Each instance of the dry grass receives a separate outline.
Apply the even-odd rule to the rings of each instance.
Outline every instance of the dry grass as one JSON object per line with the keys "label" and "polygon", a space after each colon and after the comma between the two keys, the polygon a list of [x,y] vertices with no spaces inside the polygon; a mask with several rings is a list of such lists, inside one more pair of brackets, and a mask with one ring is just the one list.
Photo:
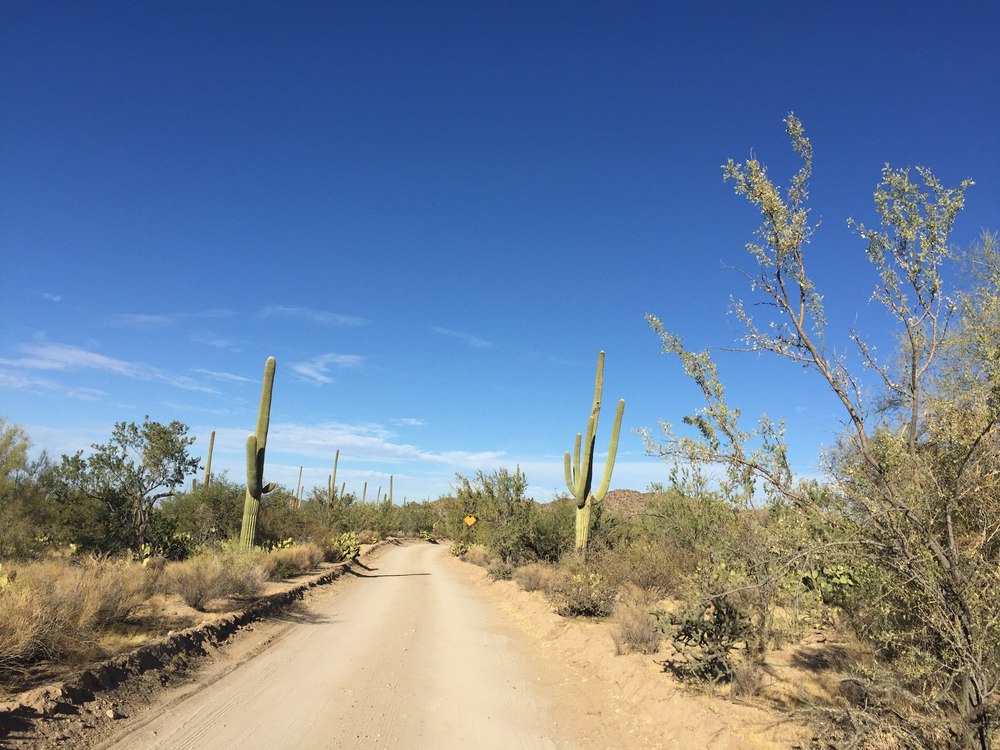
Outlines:
{"label": "dry grass", "polygon": [[680,560],[676,551],[663,544],[645,543],[633,543],[616,549],[612,552],[603,555],[595,561],[594,566],[606,580],[617,586],[633,584],[643,589],[654,591],[662,598],[674,592],[683,576],[684,569],[684,561]]}
{"label": "dry grass", "polygon": [[541,591],[547,594],[551,593],[561,579],[560,571],[554,564],[533,563],[517,568],[514,573],[513,578],[524,591]]}
{"label": "dry grass", "polygon": [[166,591],[178,594],[187,605],[199,611],[205,611],[209,603],[214,600],[230,594],[232,590],[231,580],[220,557],[210,554],[201,554],[184,561],[170,563],[164,572],[163,584]]}
{"label": "dry grass", "polygon": [[654,592],[632,585],[627,585],[620,591],[618,601],[615,607],[614,616],[616,627],[614,634],[618,654],[632,653],[654,654],[659,648],[663,635],[654,612],[657,597]]}
{"label": "dry grass", "polygon": [[39,659],[80,656],[93,651],[101,631],[123,623],[142,605],[148,594],[147,573],[140,564],[119,560],[87,558],[76,560],[55,559],[12,567],[13,580],[0,591],[0,673],[17,670]]}
{"label": "dry grass", "polygon": [[220,549],[205,552],[181,562],[168,563],[162,577],[162,587],[165,592],[178,594],[186,604],[199,611],[204,611],[212,601],[232,596],[255,596],[261,593],[274,568],[274,559],[258,550],[243,550],[236,544],[224,544]]}
{"label": "dry grass", "polygon": [[278,578],[289,577],[317,567],[325,559],[325,551],[318,545],[311,542],[303,542],[290,547],[272,550],[269,555],[272,566],[272,575]]}
{"label": "dry grass", "polygon": [[363,530],[356,533],[358,544],[373,544],[378,542],[381,538],[380,534],[376,531],[372,530]]}
{"label": "dry grass", "polygon": [[462,560],[483,567],[487,567],[491,561],[491,556],[488,550],[483,545],[475,544],[471,544],[468,549],[461,557]]}

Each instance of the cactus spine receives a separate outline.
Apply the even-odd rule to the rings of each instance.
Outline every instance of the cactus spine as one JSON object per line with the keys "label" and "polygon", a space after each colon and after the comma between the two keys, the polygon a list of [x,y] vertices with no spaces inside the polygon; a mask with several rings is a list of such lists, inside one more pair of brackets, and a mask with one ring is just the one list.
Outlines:
{"label": "cactus spine", "polygon": [[241,530],[240,545],[248,550],[253,547],[260,501],[262,496],[276,488],[274,483],[264,484],[263,480],[265,452],[270,412],[272,391],[275,371],[275,357],[269,357],[266,362],[256,432],[248,435],[246,447],[247,471],[247,484],[243,520]]}
{"label": "cactus spine", "polygon": [[591,508],[603,500],[609,488],[618,445],[619,434],[625,402],[619,401],[613,426],[610,445],[601,482],[596,492],[592,492],[593,472],[593,457],[603,386],[603,376],[605,353],[601,350],[598,360],[594,398],[585,438],[578,433],[575,440],[572,460],[569,451],[564,456],[564,466],[567,488],[576,500],[576,535],[575,550],[584,559],[589,539]]}
{"label": "cactus spine", "polygon": [[209,445],[207,455],[204,478],[204,486],[206,487],[210,486],[211,476],[211,467],[215,436],[216,435],[215,431],[212,431],[210,437]]}

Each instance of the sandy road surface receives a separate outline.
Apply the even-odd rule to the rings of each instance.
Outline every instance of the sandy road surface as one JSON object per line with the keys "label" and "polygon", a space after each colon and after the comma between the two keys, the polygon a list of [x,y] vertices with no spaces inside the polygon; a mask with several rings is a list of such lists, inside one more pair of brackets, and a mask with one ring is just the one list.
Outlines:
{"label": "sandy road surface", "polygon": [[107,748],[221,748],[477,748],[550,748],[617,745],[614,737],[584,737],[576,721],[600,712],[548,663],[536,667],[527,640],[466,580],[457,575],[444,547],[419,542],[387,548],[355,576],[312,599],[300,619],[269,647],[237,669],[177,701],[169,698],[124,722]]}

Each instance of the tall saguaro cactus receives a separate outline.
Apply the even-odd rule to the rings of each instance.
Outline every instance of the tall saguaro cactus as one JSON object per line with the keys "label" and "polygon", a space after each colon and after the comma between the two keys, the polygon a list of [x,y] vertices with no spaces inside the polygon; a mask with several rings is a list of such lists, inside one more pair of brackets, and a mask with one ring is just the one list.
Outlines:
{"label": "tall saguaro cactus", "polygon": [[207,455],[204,478],[204,487],[209,487],[211,480],[211,468],[213,451],[216,432],[213,430],[211,433]]}
{"label": "tall saguaro cactus", "polygon": [[593,473],[593,461],[597,427],[601,405],[605,352],[601,351],[598,359],[594,397],[591,414],[588,420],[585,438],[578,433],[576,437],[572,459],[569,451],[565,454],[564,465],[567,488],[576,500],[576,536],[575,549],[578,554],[585,558],[589,538],[592,507],[602,501],[608,491],[617,451],[619,435],[625,401],[619,400],[613,425],[610,445],[601,481],[596,491],[592,493]]}
{"label": "tall saguaro cactus", "polygon": [[[333,468],[333,472],[328,481],[328,503],[332,505],[335,498],[337,470],[339,461],[339,449],[336,449],[335,458]],[[341,490],[341,496],[344,494]]]}
{"label": "tall saguaro cactus", "polygon": [[259,506],[262,495],[271,491],[277,486],[273,483],[264,484],[263,479],[265,452],[268,429],[275,368],[275,357],[269,357],[266,362],[256,432],[248,435],[246,447],[247,471],[247,484],[240,540],[241,546],[247,549],[252,548],[254,543]]}

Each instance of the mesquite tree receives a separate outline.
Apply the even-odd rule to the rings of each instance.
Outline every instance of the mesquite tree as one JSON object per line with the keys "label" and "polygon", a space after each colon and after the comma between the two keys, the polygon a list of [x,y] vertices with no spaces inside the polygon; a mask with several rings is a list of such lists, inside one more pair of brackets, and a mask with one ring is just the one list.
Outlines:
{"label": "mesquite tree", "polygon": [[151,422],[147,416],[142,425],[120,422],[115,424],[110,440],[104,444],[93,444],[91,453],[85,457],[82,450],[71,456],[63,455],[59,473],[64,488],[104,504],[116,528],[124,533],[127,546],[138,553],[143,544],[152,542],[150,524],[154,509],[159,501],[174,494],[175,488],[183,485],[187,476],[197,472],[200,462],[198,457],[189,455],[188,450],[196,438],[187,436],[188,426],[176,421],[166,424]]}
{"label": "mesquite tree", "polygon": [[845,562],[877,571],[865,615],[881,621],[881,630],[856,617],[857,629],[870,638],[897,681],[895,696],[907,691],[912,712],[884,711],[905,744],[989,748],[1000,666],[1000,621],[995,593],[1000,589],[1000,318],[1000,262],[994,237],[987,235],[974,256],[980,273],[970,292],[946,294],[949,235],[971,181],[946,189],[928,169],[917,168],[915,183],[909,170],[885,167],[874,197],[880,226],[874,228],[851,221],[876,272],[874,295],[897,326],[899,345],[892,359],[882,361],[860,331],[850,331],[862,368],[852,368],[845,356],[829,351],[823,299],[807,269],[807,246],[814,230],[806,204],[813,152],[800,122],[791,114],[786,121],[788,137],[803,163],[784,196],[756,159],[724,165],[724,178],[762,213],[763,221],[748,249],[757,269],[745,273],[762,303],[751,309],[736,301],[733,312],[745,327],[746,350],[771,352],[810,371],[824,383],[841,407],[845,429],[839,444],[824,457],[832,495],[821,505],[791,477],[782,425],[763,418],[754,430],[741,427],[739,409],[729,406],[714,363],[707,352],[691,352],[653,316],[648,317],[666,352],[680,356],[686,372],[700,388],[705,405],[683,420],[694,432],[681,436],[664,423],[665,438],[657,442],[647,433],[647,447],[668,459],[725,466],[725,489],[753,503],[755,486],[838,529]]}

